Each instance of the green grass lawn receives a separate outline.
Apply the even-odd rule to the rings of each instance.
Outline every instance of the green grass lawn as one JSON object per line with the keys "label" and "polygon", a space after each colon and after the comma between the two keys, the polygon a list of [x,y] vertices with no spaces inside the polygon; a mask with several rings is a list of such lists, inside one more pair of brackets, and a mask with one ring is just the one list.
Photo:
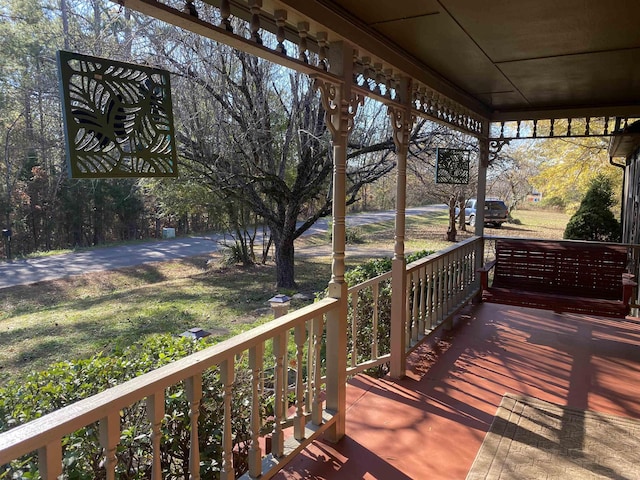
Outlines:
{"label": "green grass lawn", "polygon": [[[132,344],[149,335],[160,333],[178,334],[192,327],[202,327],[220,338],[226,338],[271,318],[267,300],[276,293],[274,284],[275,270],[273,264],[244,268],[238,267],[220,268],[214,257],[195,257],[188,259],[145,265],[1,290],[0,302],[0,383],[33,370],[44,370],[51,362],[84,357]],[[296,278],[300,291],[311,295],[324,289],[330,277],[330,243],[324,235],[302,239],[297,246]],[[359,227],[360,243],[347,246],[347,268],[352,267],[371,258],[393,255],[394,226],[393,221]],[[538,211],[518,211],[513,215],[522,223],[518,225],[507,224],[501,229],[487,229],[487,234],[553,238],[561,238],[568,216]],[[451,245],[445,238],[447,216],[441,213],[407,218],[406,252],[412,252],[424,249],[438,250]],[[293,302],[292,308],[298,308],[308,302]],[[471,236],[470,232],[460,232],[459,239]]]}

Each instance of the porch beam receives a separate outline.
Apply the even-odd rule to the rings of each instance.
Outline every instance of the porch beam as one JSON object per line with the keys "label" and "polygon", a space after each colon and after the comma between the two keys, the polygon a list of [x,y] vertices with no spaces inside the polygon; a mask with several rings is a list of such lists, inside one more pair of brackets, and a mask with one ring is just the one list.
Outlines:
{"label": "porch beam", "polygon": [[[388,45],[385,41],[353,19],[348,19],[312,2],[292,2],[276,0],[205,0],[200,9],[219,9],[221,21],[216,25],[202,19],[212,17],[203,11],[191,13],[155,0],[111,0],[131,9],[272,62],[332,83],[350,83],[352,90],[383,102],[400,104],[396,89],[400,78],[412,78],[411,104],[415,114],[471,135],[479,135],[490,113],[483,104],[429,70],[426,66],[415,62]],[[344,39],[354,45],[351,77],[336,76],[327,61],[331,44]],[[234,32],[230,20],[231,16],[245,21],[250,32],[249,38]],[[284,43],[286,39],[296,44],[300,54],[296,57],[289,55]],[[263,32],[269,32],[275,36],[277,43],[263,44]],[[312,60],[306,52],[316,53]]]}
{"label": "porch beam", "polygon": [[[326,72],[322,66],[316,66],[296,58],[290,57],[283,53],[257,42],[253,39],[243,37],[232,32],[221,26],[217,26],[155,0],[111,0],[138,12],[179,27],[215,41],[256,56],[285,67],[304,73],[318,77],[324,77],[333,82],[339,83],[343,80]],[[272,20],[267,25],[275,24]]]}

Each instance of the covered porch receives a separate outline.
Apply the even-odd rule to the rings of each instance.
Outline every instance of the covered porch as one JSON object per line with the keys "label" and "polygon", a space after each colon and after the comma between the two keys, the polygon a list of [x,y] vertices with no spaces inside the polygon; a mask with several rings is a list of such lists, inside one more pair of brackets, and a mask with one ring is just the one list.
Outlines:
{"label": "covered porch", "polygon": [[[409,356],[407,376],[400,380],[359,375],[350,380],[347,389],[346,435],[337,445],[320,439],[304,450],[274,479],[465,479],[505,393],[532,397],[583,411],[587,410],[640,420],[640,352],[640,321],[633,316],[622,320],[494,304],[484,303],[460,313],[458,326],[441,339],[423,345]],[[560,466],[565,469],[566,477],[552,476],[558,464],[538,464],[528,473],[537,472],[541,478],[593,478],[600,467],[597,458],[586,456]],[[625,440],[621,433],[598,448],[618,450]],[[540,435],[544,435],[544,425],[540,424],[538,430],[531,431],[531,444],[540,443]],[[561,428],[549,438],[559,444],[563,433]],[[625,460],[638,459],[637,450],[635,454],[617,460],[622,469]],[[606,478],[636,478],[623,476],[621,470]],[[507,464],[507,470],[518,466]]]}
{"label": "covered porch", "polygon": [[[223,422],[220,428],[219,478],[235,479],[234,389],[239,372],[250,389],[246,478],[465,478],[505,392],[520,394],[580,409],[640,418],[637,399],[640,362],[637,350],[640,328],[637,318],[612,319],[485,304],[469,306],[481,289],[477,271],[486,259],[483,219],[477,218],[475,237],[408,266],[404,254],[408,136],[418,115],[476,137],[479,145],[478,211],[482,213],[491,154],[511,139],[616,135],[613,153],[625,157],[624,216],[624,242],[637,243],[639,197],[636,135],[626,129],[640,117],[640,91],[635,84],[640,67],[639,6],[628,2],[573,1],[559,9],[556,1],[488,2],[481,10],[474,1],[376,2],[285,0],[186,1],[124,0],[117,3],[312,76],[323,100],[333,148],[332,274],[326,298],[267,324],[0,435],[0,465],[37,451],[39,474],[46,480],[62,476],[66,435],[88,425],[95,432],[105,478],[116,479],[123,468],[120,456],[121,411],[138,402],[146,407],[144,478],[163,479],[162,451],[167,451],[163,431],[167,390],[181,390],[186,398],[190,449],[184,463],[193,479],[201,478],[199,420],[209,396],[202,378],[213,370],[219,378]],[[345,199],[348,138],[355,113],[366,95],[388,105],[397,161],[395,241],[392,272],[349,289],[345,281]],[[265,370],[273,370],[273,427],[268,454],[263,433]],[[389,362],[391,376],[374,380],[359,373]],[[389,306],[389,331],[380,329],[383,306]],[[358,314],[360,293],[365,290],[366,316]],[[237,33],[232,30],[232,18],[247,22]],[[388,304],[379,301],[383,288],[392,291]],[[363,330],[372,332],[364,341],[358,336]],[[451,329],[439,342],[430,340]]]}

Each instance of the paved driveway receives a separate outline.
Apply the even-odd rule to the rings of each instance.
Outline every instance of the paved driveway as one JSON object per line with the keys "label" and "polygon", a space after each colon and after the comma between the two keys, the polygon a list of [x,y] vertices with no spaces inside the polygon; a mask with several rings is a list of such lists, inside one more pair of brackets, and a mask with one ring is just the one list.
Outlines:
{"label": "paved driveway", "polygon": [[[92,272],[107,270],[138,265],[146,263],[170,260],[212,253],[218,250],[223,236],[218,234],[184,237],[112,247],[97,248],[64,254],[5,262],[0,262],[0,289],[20,285],[55,279]],[[391,220],[396,216],[394,210],[353,215],[347,218],[347,225],[355,226]],[[444,209],[444,204],[407,209],[407,215],[418,215]],[[320,220],[304,234],[308,235],[326,232],[328,222],[326,218]]]}

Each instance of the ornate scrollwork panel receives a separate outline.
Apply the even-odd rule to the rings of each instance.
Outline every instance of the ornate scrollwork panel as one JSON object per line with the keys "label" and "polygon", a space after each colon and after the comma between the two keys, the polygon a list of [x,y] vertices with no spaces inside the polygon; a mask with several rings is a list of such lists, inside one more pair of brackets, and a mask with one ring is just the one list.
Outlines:
{"label": "ornate scrollwork panel", "polygon": [[157,177],[177,176],[177,161],[169,77],[169,73],[162,70],[61,51],[58,56],[69,167],[72,178]]}

